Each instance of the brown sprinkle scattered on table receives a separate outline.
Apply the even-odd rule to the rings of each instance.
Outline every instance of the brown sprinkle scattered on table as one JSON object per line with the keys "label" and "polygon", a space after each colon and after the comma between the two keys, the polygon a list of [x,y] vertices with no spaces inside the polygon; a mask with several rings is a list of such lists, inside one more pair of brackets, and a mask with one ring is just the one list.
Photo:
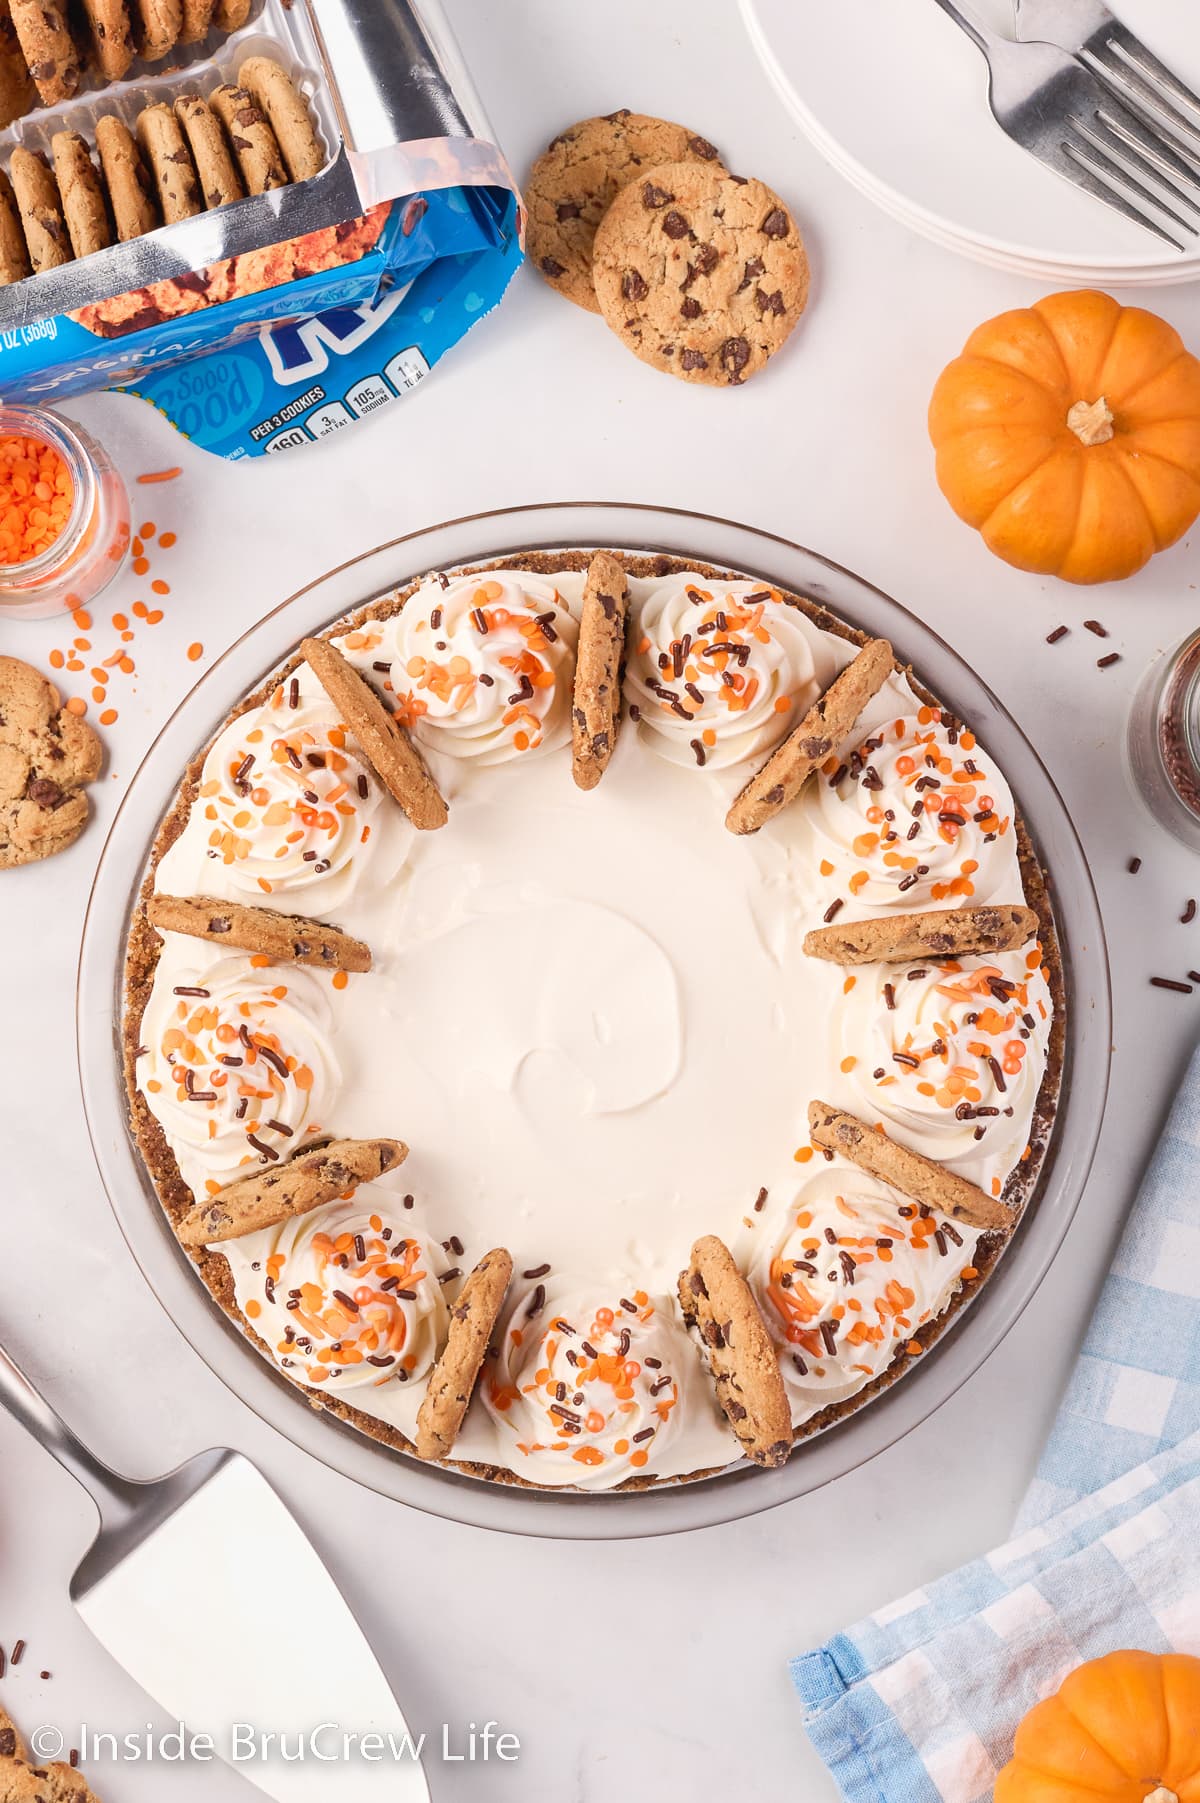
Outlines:
{"label": "brown sprinkle scattered on table", "polygon": [[1128,872],[1135,875],[1139,872],[1142,862],[1141,857],[1135,856],[1129,859],[1127,867]]}
{"label": "brown sprinkle scattered on table", "polygon": [[1103,638],[1109,637],[1108,630],[1103,624],[1096,620],[1085,620],[1083,623],[1085,628],[1097,636]]}
{"label": "brown sprinkle scattered on table", "polygon": [[1195,899],[1189,898],[1186,903],[1184,910],[1180,917],[1181,924],[1189,924],[1194,920],[1197,910],[1197,904]]}
{"label": "brown sprinkle scattered on table", "polygon": [[1163,977],[1151,977],[1150,982],[1152,986],[1184,994],[1191,994],[1193,989],[1191,984],[1177,980]]}
{"label": "brown sprinkle scattered on table", "polygon": [[1053,645],[1069,634],[1069,628],[1064,624],[1060,625],[1047,635],[1046,644]]}
{"label": "brown sprinkle scattered on table", "polygon": [[1119,653],[1114,652],[1107,655],[1097,661],[1097,668],[1104,669],[1111,667],[1121,660]]}

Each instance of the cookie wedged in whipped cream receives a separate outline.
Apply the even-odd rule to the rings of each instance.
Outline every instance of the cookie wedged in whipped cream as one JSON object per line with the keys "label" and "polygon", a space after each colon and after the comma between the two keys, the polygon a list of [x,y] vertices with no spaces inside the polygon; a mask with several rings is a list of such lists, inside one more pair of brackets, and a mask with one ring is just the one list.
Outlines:
{"label": "cookie wedged in whipped cream", "polygon": [[336,641],[409,725],[451,807],[444,832],[414,834],[303,663],[213,742],[186,827],[157,865],[159,890],[249,900],[332,921],[372,947],[366,975],[260,968],[250,956],[167,934],[144,1018],[137,1082],[198,1196],[321,1133],[401,1136],[412,1149],[403,1169],[287,1226],[224,1245],[242,1312],[291,1379],[409,1437],[464,1276],[491,1245],[508,1247],[517,1273],[454,1458],[550,1487],[600,1488],[719,1469],[739,1456],[674,1293],[694,1239],[715,1232],[733,1248],[779,1345],[796,1427],[869,1386],[972,1281],[974,1238],[811,1149],[806,1104],[824,1096],[998,1194],[1025,1154],[1046,1060],[1053,1005],[1039,952],[846,971],[803,954],[804,933],[826,920],[1025,897],[1009,787],[985,749],[895,673],[799,800],[751,840],[724,831],[730,799],[855,652],[766,585],[688,573],[632,578],[625,724],[601,786],[585,794],[570,779],[570,712],[583,573],[503,570],[426,579],[398,610],[358,618]]}

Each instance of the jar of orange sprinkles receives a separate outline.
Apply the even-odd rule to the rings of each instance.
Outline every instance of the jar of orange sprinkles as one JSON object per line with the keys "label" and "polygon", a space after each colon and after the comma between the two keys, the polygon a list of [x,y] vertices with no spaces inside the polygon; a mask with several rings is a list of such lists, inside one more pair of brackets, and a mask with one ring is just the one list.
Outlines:
{"label": "jar of orange sprinkles", "polygon": [[123,480],[109,456],[79,425],[47,411],[0,404],[0,616],[41,618],[87,606],[115,578],[128,556],[131,539],[129,499]]}

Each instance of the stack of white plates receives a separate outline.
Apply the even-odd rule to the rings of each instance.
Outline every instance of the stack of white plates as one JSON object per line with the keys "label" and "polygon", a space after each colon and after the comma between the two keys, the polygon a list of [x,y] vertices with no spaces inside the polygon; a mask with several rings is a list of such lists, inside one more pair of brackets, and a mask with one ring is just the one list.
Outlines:
{"label": "stack of white plates", "polygon": [[[933,0],[739,0],[753,43],[770,77],[806,135],[852,184],[901,222],[947,247],[1013,272],[1072,285],[1162,285],[1200,279],[1200,240],[1183,237],[1190,248],[1181,254],[1046,168],[1005,136],[989,112],[986,64],[978,49]],[[1122,21],[1194,90],[1200,94],[1200,35],[1197,0],[1118,0]],[[1002,33],[1013,35],[1013,0],[975,0],[976,11]]]}

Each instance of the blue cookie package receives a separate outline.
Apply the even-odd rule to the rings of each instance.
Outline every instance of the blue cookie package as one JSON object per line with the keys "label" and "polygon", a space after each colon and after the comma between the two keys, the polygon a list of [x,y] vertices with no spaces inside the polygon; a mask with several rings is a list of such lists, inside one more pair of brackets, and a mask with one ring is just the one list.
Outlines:
{"label": "blue cookie package", "polygon": [[[306,100],[326,158],[318,174],[199,213],[0,288],[0,396],[9,401],[44,405],[99,388],[130,392],[151,403],[189,440],[223,458],[243,460],[325,439],[409,391],[502,297],[522,257],[520,199],[434,0],[393,0],[382,10],[363,0],[312,0],[295,9],[284,0],[265,0],[251,25],[214,52],[200,52],[181,72],[189,94],[238,83],[248,52],[280,62]],[[100,117],[115,112],[135,130],[142,96],[127,82],[85,97]],[[23,142],[35,149],[62,125],[53,108],[22,123]]]}

